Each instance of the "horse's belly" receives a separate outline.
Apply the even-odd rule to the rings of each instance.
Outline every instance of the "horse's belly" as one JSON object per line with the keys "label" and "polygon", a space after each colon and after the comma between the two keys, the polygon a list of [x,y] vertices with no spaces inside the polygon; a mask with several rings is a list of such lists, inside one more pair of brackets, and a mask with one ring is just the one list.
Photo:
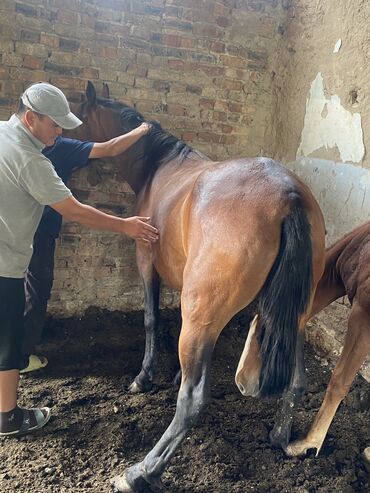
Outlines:
{"label": "horse's belly", "polygon": [[159,275],[166,285],[180,290],[182,288],[183,276],[183,272],[185,264],[185,257],[177,250],[169,248],[165,248],[156,254],[154,260],[154,265]]}

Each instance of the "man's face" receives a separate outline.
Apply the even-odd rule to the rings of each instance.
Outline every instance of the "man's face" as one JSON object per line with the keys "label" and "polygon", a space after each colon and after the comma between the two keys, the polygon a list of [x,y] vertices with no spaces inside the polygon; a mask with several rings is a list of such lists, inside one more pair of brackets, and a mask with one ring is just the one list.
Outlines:
{"label": "man's face", "polygon": [[62,133],[62,128],[47,116],[39,115],[32,111],[32,115],[30,115],[29,124],[30,122],[29,128],[33,135],[44,144],[47,146],[52,146],[55,142],[56,138]]}

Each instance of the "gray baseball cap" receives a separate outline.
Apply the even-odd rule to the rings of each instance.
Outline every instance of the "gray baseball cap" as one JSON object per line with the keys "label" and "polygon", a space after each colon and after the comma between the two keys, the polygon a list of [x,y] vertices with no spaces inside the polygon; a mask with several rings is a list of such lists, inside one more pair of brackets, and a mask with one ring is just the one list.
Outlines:
{"label": "gray baseball cap", "polygon": [[68,102],[63,92],[56,87],[48,83],[42,82],[34,84],[27,88],[21,97],[23,104],[30,109],[42,115],[45,115],[52,119],[55,123],[64,129],[73,129],[82,124],[82,121],[73,114],[70,110]]}

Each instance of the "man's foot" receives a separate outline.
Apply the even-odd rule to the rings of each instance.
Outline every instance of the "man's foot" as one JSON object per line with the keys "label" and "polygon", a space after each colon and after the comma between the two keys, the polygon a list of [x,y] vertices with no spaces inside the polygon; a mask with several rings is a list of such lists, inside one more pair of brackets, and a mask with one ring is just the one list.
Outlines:
{"label": "man's foot", "polygon": [[32,432],[41,428],[49,421],[51,413],[48,407],[29,409],[25,409],[17,407],[11,411],[0,413],[0,438],[10,437],[14,437],[26,434]]}
{"label": "man's foot", "polygon": [[20,374],[22,374],[35,371],[43,368],[47,366],[48,362],[47,358],[44,356],[39,356],[32,354],[29,357],[28,364],[26,367],[20,370]]}

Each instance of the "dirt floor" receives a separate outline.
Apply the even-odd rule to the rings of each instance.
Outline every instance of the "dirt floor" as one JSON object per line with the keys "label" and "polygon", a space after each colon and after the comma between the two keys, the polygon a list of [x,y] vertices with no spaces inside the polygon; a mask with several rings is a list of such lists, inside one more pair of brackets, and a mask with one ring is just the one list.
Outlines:
{"label": "dirt floor", "polygon": [[[122,472],[125,467],[144,457],[159,438],[172,418],[175,408],[177,389],[170,384],[178,366],[175,348],[179,324],[179,313],[164,311],[162,319],[162,356],[155,389],[148,394],[130,395],[126,390],[140,368],[144,342],[141,313],[128,314],[103,312],[92,309],[81,319],[50,320],[47,326],[46,341],[43,348],[50,361],[49,366],[37,374],[22,377],[20,392],[21,404],[52,406],[53,420],[37,435],[3,441],[0,445],[0,492],[5,493],[102,493],[110,491],[109,478]],[[370,389],[368,384],[358,376],[349,396],[339,409],[319,457],[310,454],[306,459],[289,459],[269,445],[268,437],[277,403],[274,399],[259,400],[242,398],[234,383],[234,374],[246,335],[245,319],[240,317],[228,326],[217,345],[213,367],[212,400],[200,424],[187,438],[164,474],[162,493],[282,493],[286,492],[309,493],[345,493],[370,491],[369,472],[360,452],[370,444]],[[299,409],[293,432],[295,438],[306,430],[321,402],[330,371],[317,360],[307,347],[308,393]]]}

